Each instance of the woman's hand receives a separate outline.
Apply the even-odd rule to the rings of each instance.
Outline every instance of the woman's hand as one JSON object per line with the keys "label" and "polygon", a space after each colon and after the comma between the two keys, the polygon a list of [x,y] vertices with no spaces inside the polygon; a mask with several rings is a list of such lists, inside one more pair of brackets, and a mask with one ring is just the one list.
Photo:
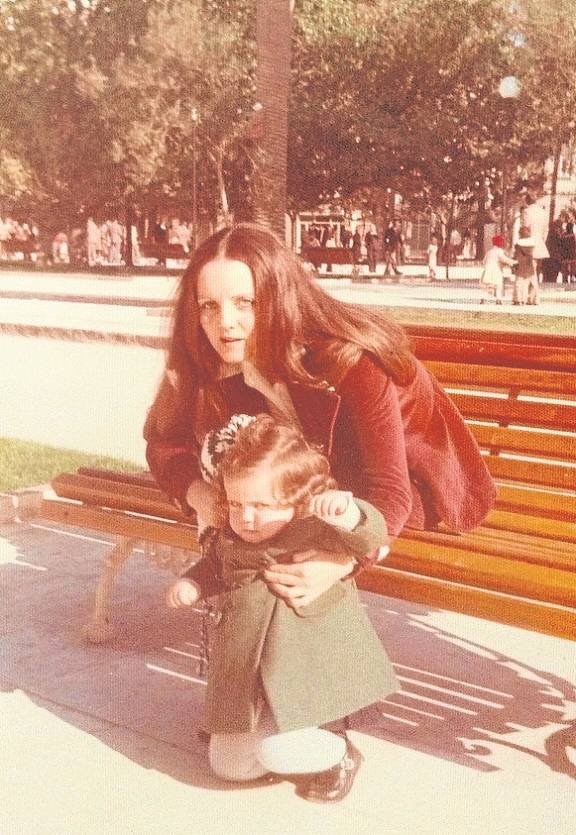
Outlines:
{"label": "woman's hand", "polygon": [[262,576],[271,592],[285,601],[287,605],[293,608],[307,605],[315,600],[337,582],[352,572],[355,566],[354,560],[349,556],[313,549],[294,554],[292,564],[275,564],[265,569]]}
{"label": "woman's hand", "polygon": [[193,581],[183,578],[181,578],[169,588],[166,594],[166,603],[171,608],[179,608],[185,606],[190,606],[197,602],[200,596],[199,590],[197,586]]}

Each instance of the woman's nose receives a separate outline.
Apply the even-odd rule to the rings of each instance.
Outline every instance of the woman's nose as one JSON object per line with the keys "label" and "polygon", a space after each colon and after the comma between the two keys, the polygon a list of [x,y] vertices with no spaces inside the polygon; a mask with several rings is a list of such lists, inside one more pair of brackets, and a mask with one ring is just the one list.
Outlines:
{"label": "woman's nose", "polygon": [[221,306],[220,311],[220,324],[222,328],[228,328],[232,326],[236,323],[237,317],[237,313],[236,309],[234,305],[225,303]]}

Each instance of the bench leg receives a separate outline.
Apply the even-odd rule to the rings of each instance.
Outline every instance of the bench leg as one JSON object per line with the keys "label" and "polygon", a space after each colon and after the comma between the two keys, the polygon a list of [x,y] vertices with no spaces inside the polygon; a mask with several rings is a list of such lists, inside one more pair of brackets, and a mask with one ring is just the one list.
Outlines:
{"label": "bench leg", "polygon": [[119,572],[123,565],[130,556],[138,543],[136,539],[121,538],[105,559],[103,572],[98,582],[95,593],[95,603],[91,619],[83,628],[83,637],[91,643],[102,643],[113,638],[114,630],[109,622],[108,613],[108,605],[114,583]]}

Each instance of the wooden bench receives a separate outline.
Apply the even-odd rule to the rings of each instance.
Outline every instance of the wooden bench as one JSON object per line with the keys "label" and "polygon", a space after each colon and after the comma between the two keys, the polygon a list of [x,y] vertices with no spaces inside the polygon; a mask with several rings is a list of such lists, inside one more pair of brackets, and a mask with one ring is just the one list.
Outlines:
{"label": "wooden bench", "polygon": [[[303,260],[308,262],[318,269],[322,264],[331,265],[353,265],[354,261],[352,248],[336,247],[307,247],[302,250],[301,256]],[[360,263],[366,263],[365,259]]]}
{"label": "wooden bench", "polygon": [[145,258],[155,258],[161,263],[165,264],[167,259],[178,260],[184,261],[188,259],[189,255],[180,244],[159,243],[151,241],[142,241],[139,246],[141,256]]}
{"label": "wooden bench", "polygon": [[10,238],[2,242],[2,248],[6,254],[21,254],[25,257],[31,258],[33,254],[40,254],[40,245],[38,241],[34,239],[29,239],[23,240],[15,238]]}
{"label": "wooden bench", "polygon": [[[497,505],[482,526],[468,534],[405,531],[394,543],[387,561],[359,575],[361,589],[576,640],[576,351],[573,340],[561,337],[455,330],[419,326],[409,329],[416,353],[445,386],[471,428],[500,487]],[[43,516],[56,522],[82,526],[117,535],[120,540],[106,560],[105,570],[97,590],[95,610],[86,632],[94,642],[112,634],[107,619],[108,599],[116,573],[138,543],[151,542],[157,558],[178,569],[197,552],[195,529],[155,486],[150,474],[129,477],[106,471],[82,471],[61,475],[52,482],[57,498],[43,501]]]}

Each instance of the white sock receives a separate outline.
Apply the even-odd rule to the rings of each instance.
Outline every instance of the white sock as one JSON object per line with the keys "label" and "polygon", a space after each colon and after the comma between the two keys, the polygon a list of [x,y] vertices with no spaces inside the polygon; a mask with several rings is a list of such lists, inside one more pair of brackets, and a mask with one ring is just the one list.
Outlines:
{"label": "white sock", "polygon": [[309,727],[266,737],[260,744],[257,756],[262,765],[270,771],[281,774],[297,773],[297,774],[318,772],[326,770],[337,764],[344,757],[346,750],[346,742],[344,738],[321,728]]}

